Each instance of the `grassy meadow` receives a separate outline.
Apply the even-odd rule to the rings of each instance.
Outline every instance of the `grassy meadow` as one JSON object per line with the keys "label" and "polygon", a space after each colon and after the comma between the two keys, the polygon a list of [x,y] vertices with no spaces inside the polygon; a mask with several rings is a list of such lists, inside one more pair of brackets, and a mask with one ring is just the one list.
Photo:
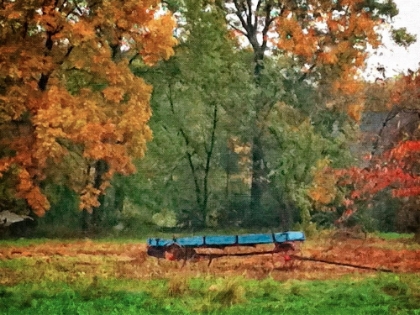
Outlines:
{"label": "grassy meadow", "polygon": [[[108,241],[50,241],[44,240],[1,241],[0,247],[0,315],[35,314],[230,314],[321,314],[420,314],[420,274],[414,271],[389,273],[373,272],[364,272],[349,268],[334,276],[335,271],[320,264],[296,266],[291,270],[279,267],[265,270],[266,256],[260,256],[249,262],[243,258],[232,258],[218,262],[209,267],[205,263],[189,264],[182,268],[175,262],[159,261],[144,254],[144,245],[134,242]],[[417,251],[411,247],[404,248],[405,240],[393,237],[382,242],[401,242],[401,251]],[[264,268],[264,272],[249,273],[253,269]]]}

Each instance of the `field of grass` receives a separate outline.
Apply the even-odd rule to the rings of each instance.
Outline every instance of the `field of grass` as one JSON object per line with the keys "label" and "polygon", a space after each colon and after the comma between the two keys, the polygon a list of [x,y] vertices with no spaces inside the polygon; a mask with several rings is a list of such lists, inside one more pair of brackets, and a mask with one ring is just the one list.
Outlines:
{"label": "field of grass", "polygon": [[242,278],[226,278],[176,279],[145,281],[106,279],[95,279],[87,282],[80,279],[73,282],[59,282],[43,281],[35,283],[20,283],[13,286],[0,286],[0,314],[152,314],[321,314],[420,314],[420,277],[412,276],[379,275],[362,280],[354,280],[350,278],[322,281],[293,281],[278,282],[268,278],[260,281]]}
{"label": "field of grass", "polygon": [[[0,314],[8,315],[27,314],[168,314],[318,314],[420,314],[420,275],[415,268],[417,262],[406,262],[411,269],[390,273],[371,271],[360,271],[356,269],[305,262],[288,269],[277,266],[267,267],[267,256],[221,259],[208,268],[206,262],[189,264],[182,268],[175,262],[163,261],[159,263],[144,253],[144,245],[133,241],[125,243],[120,241],[76,241],[20,240],[0,243]],[[384,248],[398,246],[403,261],[420,254],[420,249],[404,245],[405,240],[392,237],[392,240],[371,241],[364,243],[354,250],[353,257],[364,248],[375,248],[373,261],[379,263],[382,251],[389,257],[389,250]],[[302,254],[314,256],[320,248],[312,240]],[[335,245],[347,251],[351,242]],[[327,258],[340,258],[336,253],[328,254]],[[404,265],[396,261],[387,267]]]}

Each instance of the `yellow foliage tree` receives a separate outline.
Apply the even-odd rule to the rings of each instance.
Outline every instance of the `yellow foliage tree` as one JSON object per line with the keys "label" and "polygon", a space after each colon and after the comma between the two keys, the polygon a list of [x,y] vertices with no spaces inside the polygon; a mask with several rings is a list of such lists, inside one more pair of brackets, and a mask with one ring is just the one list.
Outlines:
{"label": "yellow foliage tree", "polygon": [[330,168],[330,161],[325,158],[318,161],[312,172],[314,178],[310,188],[309,187],[308,194],[313,202],[316,209],[319,210],[324,210],[328,209],[327,205],[333,202],[337,195],[337,179],[334,173]]}
{"label": "yellow foliage tree", "polygon": [[[13,178],[16,198],[23,198],[37,215],[43,215],[50,205],[41,188],[44,182],[48,179],[67,185],[80,195],[80,208],[89,210],[98,205],[97,196],[103,192],[114,173],[129,174],[136,171],[131,159],[145,155],[146,143],[151,137],[148,121],[151,115],[149,100],[152,88],[130,72],[129,65],[132,60],[141,59],[147,66],[172,56],[176,41],[173,36],[174,21],[170,13],[163,14],[158,0],[116,0],[112,1],[70,0],[4,0],[0,5],[0,177]],[[98,161],[107,166],[99,171]]]}

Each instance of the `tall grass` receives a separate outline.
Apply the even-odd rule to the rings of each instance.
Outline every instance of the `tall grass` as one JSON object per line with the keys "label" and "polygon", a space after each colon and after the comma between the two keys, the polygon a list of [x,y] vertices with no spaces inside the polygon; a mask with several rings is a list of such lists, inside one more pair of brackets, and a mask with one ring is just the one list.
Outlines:
{"label": "tall grass", "polygon": [[243,278],[227,278],[165,279],[139,282],[133,280],[92,278],[88,280],[80,279],[74,283],[43,281],[17,284],[13,286],[0,286],[0,313],[6,315],[29,314],[179,314],[310,314],[318,315],[337,314],[419,314],[420,306],[420,277],[416,275],[379,275],[368,279],[358,280],[348,278],[339,280],[319,281],[288,281],[280,283],[269,278],[260,281]]}

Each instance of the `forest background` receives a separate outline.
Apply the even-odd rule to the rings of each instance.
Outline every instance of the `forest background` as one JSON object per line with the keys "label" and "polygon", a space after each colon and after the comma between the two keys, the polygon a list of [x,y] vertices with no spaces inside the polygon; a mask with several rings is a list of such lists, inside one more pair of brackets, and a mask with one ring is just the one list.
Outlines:
{"label": "forest background", "polygon": [[[393,1],[357,0],[327,1],[201,1],[195,0],[158,2],[154,1],[2,1],[0,5],[0,130],[0,209],[34,219],[10,225],[10,233],[64,236],[86,233],[139,233],[161,229],[194,231],[201,228],[273,230],[302,229],[308,231],[340,225],[361,225],[367,230],[420,232],[418,161],[419,99],[420,78],[418,70],[387,79],[380,67],[375,82],[365,82],[362,75],[369,49],[379,47],[381,43],[380,30],[389,24],[399,11]],[[407,46],[416,39],[403,29],[392,29],[390,35],[398,45]]]}

